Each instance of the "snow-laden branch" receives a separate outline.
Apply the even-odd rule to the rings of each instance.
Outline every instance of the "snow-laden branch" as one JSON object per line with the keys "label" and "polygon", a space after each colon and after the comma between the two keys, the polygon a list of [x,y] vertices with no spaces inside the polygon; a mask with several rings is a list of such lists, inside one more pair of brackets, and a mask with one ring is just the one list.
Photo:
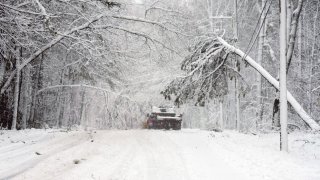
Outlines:
{"label": "snow-laden branch", "polygon": [[69,35],[77,31],[87,28],[93,23],[105,16],[106,15],[102,14],[98,16],[97,16],[88,22],[80,26],[74,28],[69,31],[68,31],[63,34],[59,35],[44,46],[34,53],[28,58],[24,60],[23,61],[21,65],[11,72],[10,76],[9,77],[4,85],[1,89],[1,92],[0,92],[2,95],[10,84],[14,77],[16,73],[22,69],[28,64],[35,59],[42,53],[53,46],[59,42],[64,38]]}
{"label": "snow-laden branch", "polygon": [[0,2],[0,6],[2,6],[15,11],[22,13],[34,15],[43,15],[43,13],[40,13],[31,11],[25,10],[18,8],[8,5],[1,3]]}
{"label": "snow-laden branch", "polygon": [[320,85],[319,87],[313,89],[312,92],[316,91],[316,90],[320,89]]}
{"label": "snow-laden branch", "polygon": [[153,10],[159,10],[167,13],[171,13],[183,15],[183,13],[181,13],[181,12],[170,9],[166,9],[161,7],[151,7],[146,10],[145,11],[145,15],[146,17],[148,13]]}
{"label": "snow-laden branch", "polygon": [[231,19],[234,17],[230,16],[225,16],[219,15],[221,16],[211,16],[208,18],[213,19]]}
{"label": "snow-laden branch", "polygon": [[0,2],[0,6],[4,7],[13,11],[19,12],[20,13],[32,15],[37,16],[44,16],[46,21],[51,17],[58,17],[58,16],[50,14],[48,14],[43,6],[39,1],[40,0],[35,0],[36,3],[39,7],[41,12],[37,12],[26,10],[19,8],[20,6],[28,4],[28,2],[20,4],[17,6],[13,6],[1,3]]}
{"label": "snow-laden branch", "polygon": [[178,52],[171,48],[166,45],[160,41],[154,38],[152,38],[146,34],[139,32],[130,30],[123,27],[111,25],[104,25],[100,26],[94,26],[93,29],[106,29],[111,28],[109,29],[114,29],[118,30],[123,31],[136,36],[145,38],[145,39],[150,41],[154,44],[159,44],[164,48],[173,52],[180,56],[180,54]]}
{"label": "snow-laden branch", "polygon": [[[178,35],[188,36],[180,32],[172,29],[171,29],[160,23],[155,21],[133,17],[117,15],[101,14],[88,21],[87,22],[68,31],[62,33],[56,32],[57,36],[48,43],[25,59],[22,59],[21,65],[12,71],[9,77],[1,88],[0,94],[3,94],[9,86],[15,76],[16,73],[22,69],[29,63],[38,57],[42,53],[56,44],[66,37],[72,37],[71,34],[89,27],[93,23],[99,20],[104,17],[113,18],[126,21],[136,22],[149,24],[154,25],[166,31],[174,33]],[[179,55],[181,55],[173,49],[167,46],[166,44],[141,32],[136,32],[122,27],[109,25],[108,25],[98,27],[100,28],[110,28],[122,31],[138,36],[142,37],[151,42],[155,44],[158,44],[167,49]],[[46,11],[46,10],[39,1],[40,0],[35,0],[41,11],[41,13],[35,13],[35,15],[40,15],[45,16],[47,19],[49,16]],[[17,9],[13,7],[5,5],[0,3],[0,6],[2,6],[13,9]],[[93,28],[98,28],[97,26]]]}
{"label": "snow-laden branch", "polygon": [[39,7],[43,16],[45,16],[45,22],[48,21],[49,17],[49,16],[46,11],[46,10],[43,5],[38,1],[40,0],[35,0],[35,1]]}
{"label": "snow-laden branch", "polygon": [[143,23],[151,24],[159,27],[167,31],[174,33],[178,35],[187,36],[185,37],[193,36],[191,35],[185,34],[179,31],[174,30],[169,28],[162,24],[158,22],[145,19],[134,17],[127,16],[111,15],[110,17],[123,20],[134,21],[138,22]]}
{"label": "snow-laden branch", "polygon": [[226,78],[227,74],[225,70],[224,66],[228,57],[228,52],[224,50],[224,48],[218,40],[214,39],[208,39],[207,41],[201,42],[197,44],[194,51],[188,56],[184,60],[181,65],[181,69],[187,73],[186,76],[181,77],[174,80],[168,85],[162,93],[166,99],[171,99],[171,96],[175,98],[175,104],[179,106],[181,104],[186,103],[191,100],[191,101],[195,101],[196,105],[204,106],[208,99],[219,98],[223,97],[227,92],[227,83]]}
{"label": "snow-laden branch", "polygon": [[115,92],[111,91],[110,90],[99,87],[89,85],[81,84],[71,84],[69,85],[58,85],[50,86],[43,88],[38,91],[37,90],[37,95],[43,92],[53,89],[61,88],[65,87],[72,88],[88,88],[97,90],[105,92],[112,94],[114,94],[117,98],[117,96],[120,97],[127,99],[133,102],[135,102],[135,101],[128,97]]}
{"label": "snow-laden branch", "polygon": [[[246,54],[242,51],[229,44],[221,38],[218,37],[217,39],[229,50],[234,53],[240,56],[241,57],[256,70],[270,83],[277,89],[279,90],[279,82],[267,71],[260,65],[253,60],[250,56],[246,56]],[[316,121],[311,118],[303,108],[297,101],[289,91],[287,91],[287,97],[288,101],[302,119],[308,124],[311,129],[316,130],[320,130],[320,126]]]}

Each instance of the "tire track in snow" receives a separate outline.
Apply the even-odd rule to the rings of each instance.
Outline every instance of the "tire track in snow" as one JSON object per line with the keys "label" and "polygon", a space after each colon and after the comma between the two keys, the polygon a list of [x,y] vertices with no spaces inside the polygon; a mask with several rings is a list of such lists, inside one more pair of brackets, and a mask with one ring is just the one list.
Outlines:
{"label": "tire track in snow", "polygon": [[144,134],[141,135],[140,144],[144,150],[147,162],[149,169],[147,179],[153,179],[157,180],[168,179],[174,179],[189,180],[190,178],[187,167],[184,163],[184,159],[181,155],[181,151],[175,143],[168,138],[168,131],[160,131],[154,130],[156,131],[146,132],[149,135],[147,136]]}
{"label": "tire track in snow", "polygon": [[[178,131],[144,130],[131,130],[129,131],[99,131],[93,143],[87,142],[53,155],[43,161],[33,168],[22,174],[16,177],[16,179],[22,179],[27,176],[27,179],[57,179],[61,180],[78,179],[95,179],[118,180],[180,180],[210,180],[214,178],[219,179],[241,179],[242,175],[232,168],[223,162],[223,158],[219,158],[219,153],[224,153],[220,148],[214,149],[209,148],[206,134],[199,132]],[[88,159],[75,166],[72,162],[73,157],[84,157]],[[65,158],[57,161],[56,157]],[[64,163],[66,165],[61,167]]]}
{"label": "tire track in snow", "polygon": [[[115,160],[117,161],[113,163],[113,167],[108,176],[113,180],[114,179],[118,180],[127,179],[127,171],[130,170],[131,165],[130,165],[133,161],[137,154],[137,144],[134,138],[132,138],[130,134],[124,133],[126,134],[123,138],[127,140],[125,141],[122,140],[124,139],[119,139],[118,143],[119,149],[121,149],[121,147],[126,147],[126,151],[122,152],[119,150],[117,156],[118,157],[120,157],[119,160]],[[118,158],[113,157],[116,159]],[[120,140],[121,143],[119,143]]]}
{"label": "tire track in snow", "polygon": [[[86,133],[82,132],[78,133],[74,133],[68,136],[67,137],[63,136],[56,138],[52,141],[46,141],[45,143],[41,144],[36,144],[35,146],[31,146],[31,148],[27,150],[23,150],[23,153],[18,153],[18,157],[17,155],[13,153],[8,159],[18,158],[24,154],[28,154],[29,158],[24,161],[20,163],[16,166],[1,172],[0,179],[10,179],[32,168],[42,161],[53,155],[70,148],[80,143],[85,142],[85,140],[88,136]],[[35,155],[35,151],[43,153],[40,155]],[[31,158],[30,154],[32,154]]]}

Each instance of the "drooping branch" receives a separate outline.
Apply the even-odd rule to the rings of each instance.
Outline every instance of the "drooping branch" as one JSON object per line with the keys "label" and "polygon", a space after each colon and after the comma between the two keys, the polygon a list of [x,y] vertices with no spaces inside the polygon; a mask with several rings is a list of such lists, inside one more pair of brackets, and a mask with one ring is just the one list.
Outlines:
{"label": "drooping branch", "polygon": [[88,85],[84,84],[70,84],[68,85],[59,85],[49,86],[41,89],[37,91],[37,95],[43,92],[48,91],[54,89],[66,87],[73,88],[83,88],[81,87],[86,88],[93,89],[101,91],[108,93],[113,94],[116,96],[127,99],[134,102],[135,101],[130,98],[126,96],[124,96],[118,93],[116,93],[107,89],[95,86]]}
{"label": "drooping branch", "polygon": [[45,15],[45,22],[48,21],[49,17],[49,16],[46,11],[46,10],[43,5],[38,1],[40,0],[35,0],[35,1],[39,7],[41,11],[41,12],[43,15],[44,17]]}
{"label": "drooping branch", "polygon": [[[239,56],[257,71],[271,84],[277,89],[279,90],[279,82],[266,70],[249,56],[239,49],[236,48],[225,41],[219,37],[218,38],[200,43],[196,48],[195,51],[182,62],[182,69],[188,73],[185,77],[179,78],[171,82],[162,93],[165,98],[171,99],[171,94],[176,96],[175,103],[184,103],[188,100],[195,100],[201,105],[207,99],[219,98],[221,96],[225,95],[227,91],[226,75],[227,67],[226,61],[230,53],[233,53]],[[311,117],[307,113],[303,108],[296,100],[291,93],[287,90],[287,97],[288,101],[292,106],[300,117],[304,120],[311,129],[316,130],[320,130],[320,125]]]}
{"label": "drooping branch", "polygon": [[166,99],[171,99],[171,95],[173,94],[176,96],[175,101],[176,105],[180,106],[178,105],[185,103],[190,100],[196,101],[196,105],[203,106],[208,99],[216,98],[221,97],[227,93],[226,71],[223,68],[226,62],[228,55],[228,53],[224,51],[223,46],[219,42],[215,40],[210,39],[204,42],[199,43],[191,55],[185,58],[186,59],[182,62],[181,69],[187,72],[186,76],[178,78],[170,83],[162,93]]}
{"label": "drooping branch", "polygon": [[[125,21],[137,22],[142,23],[151,24],[169,32],[174,33],[178,35],[183,35],[188,36],[178,31],[174,30],[173,30],[158,22],[153,21],[145,19],[134,17],[116,15],[104,14],[104,13],[95,17],[91,20],[89,20],[85,23],[66,32],[61,33],[57,32],[56,31],[57,36],[44,46],[32,54],[27,58],[22,60],[22,64],[18,67],[12,71],[9,77],[1,88],[0,94],[3,94],[9,86],[14,78],[16,73],[22,69],[28,64],[35,59],[42,53],[49,49],[53,46],[58,43],[62,40],[67,37],[71,37],[70,35],[78,31],[88,28],[95,22],[105,17],[113,18]],[[134,35],[142,37],[149,41],[154,43],[155,44],[159,44],[166,49],[176,53],[178,55],[180,54],[179,53],[154,38],[152,38],[143,33],[139,32],[137,32],[117,26],[107,25],[103,28],[111,28],[133,34]],[[40,3],[38,4],[41,9],[41,13],[39,13],[39,15],[43,15],[47,17],[47,14],[43,6]]]}
{"label": "drooping branch", "polygon": [[145,15],[146,17],[148,13],[153,10],[157,10],[162,11],[168,13],[178,14],[182,15],[182,13],[181,12],[170,9],[166,9],[161,7],[151,7],[146,10],[145,11]]}
{"label": "drooping branch", "polygon": [[165,30],[169,32],[175,33],[175,34],[184,36],[188,37],[192,35],[185,34],[179,31],[177,31],[173,29],[171,29],[164,25],[158,22],[149,20],[136,17],[124,16],[114,15],[109,16],[116,19],[126,20],[129,21],[133,21],[142,23],[151,24],[161,28],[161,29]]}
{"label": "drooping branch", "polygon": [[320,89],[320,86],[319,86],[315,88],[311,91],[313,92],[319,89]]}
{"label": "drooping branch", "polygon": [[59,35],[44,46],[34,53],[28,58],[24,60],[23,61],[21,65],[11,72],[10,76],[9,77],[6,82],[1,89],[0,94],[3,94],[6,90],[12,81],[15,76],[16,73],[22,69],[28,64],[35,59],[42,53],[53,46],[59,42],[67,36],[77,31],[87,28],[93,23],[97,21],[103,17],[104,15],[102,14],[98,16],[89,21],[90,22],[85,23],[82,25],[74,28],[69,31],[68,31],[63,34]]}
{"label": "drooping branch", "polygon": [[164,48],[180,56],[180,53],[176,51],[172,48],[169,47],[160,41],[156,39],[151,37],[144,33],[130,30],[123,27],[111,25],[104,25],[100,26],[95,26],[92,28],[97,29],[114,29],[126,32],[127,33],[140,37],[145,38],[145,40],[149,40],[150,41],[154,44],[158,44],[162,46]]}
{"label": "drooping branch", "polygon": [[2,6],[15,11],[22,13],[34,15],[43,15],[43,13],[34,12],[26,10],[20,9],[16,7],[11,6],[6,4],[0,3],[0,6]]}

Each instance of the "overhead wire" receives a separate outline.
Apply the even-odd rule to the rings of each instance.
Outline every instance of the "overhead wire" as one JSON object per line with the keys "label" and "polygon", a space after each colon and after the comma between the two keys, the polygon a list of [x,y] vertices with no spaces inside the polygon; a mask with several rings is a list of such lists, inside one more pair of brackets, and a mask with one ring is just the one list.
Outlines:
{"label": "overhead wire", "polygon": [[250,47],[247,52],[246,52],[244,57],[242,58],[245,59],[251,51],[260,33],[262,28],[263,27],[268,13],[270,9],[271,3],[270,1],[270,3],[267,10],[266,14],[263,19],[261,26],[259,28],[258,32],[257,32],[253,42],[252,43]]}
{"label": "overhead wire", "polygon": [[248,45],[245,51],[246,52],[248,51],[250,44],[251,46],[252,40],[255,34],[260,23],[260,21],[262,17],[262,16],[267,4],[267,0],[264,5],[262,10],[261,11],[257,22],[254,30],[251,37]]}
{"label": "overhead wire", "polygon": [[[254,30],[252,34],[248,45],[246,49],[245,54],[242,58],[242,60],[246,58],[251,51],[260,33],[262,28],[264,25],[266,18],[271,6],[272,2],[272,0],[267,0],[264,5],[263,9],[261,10],[260,15]],[[268,6],[266,14],[263,18],[261,25],[259,26],[260,22],[261,22],[262,16],[269,1],[270,1],[269,5]],[[257,30],[257,28],[259,32],[256,32]],[[259,27],[259,28],[259,30],[258,28]]]}

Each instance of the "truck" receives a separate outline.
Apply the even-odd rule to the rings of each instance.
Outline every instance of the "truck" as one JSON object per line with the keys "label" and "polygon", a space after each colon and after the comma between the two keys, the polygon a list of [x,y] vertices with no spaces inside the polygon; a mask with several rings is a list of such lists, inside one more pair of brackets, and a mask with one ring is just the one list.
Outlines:
{"label": "truck", "polygon": [[173,107],[166,107],[162,106],[158,107],[154,106],[153,105],[151,114],[147,114],[147,120],[146,124],[148,129],[164,129],[168,130],[170,129],[177,130],[181,130],[182,114],[177,115],[175,112],[175,108]]}

